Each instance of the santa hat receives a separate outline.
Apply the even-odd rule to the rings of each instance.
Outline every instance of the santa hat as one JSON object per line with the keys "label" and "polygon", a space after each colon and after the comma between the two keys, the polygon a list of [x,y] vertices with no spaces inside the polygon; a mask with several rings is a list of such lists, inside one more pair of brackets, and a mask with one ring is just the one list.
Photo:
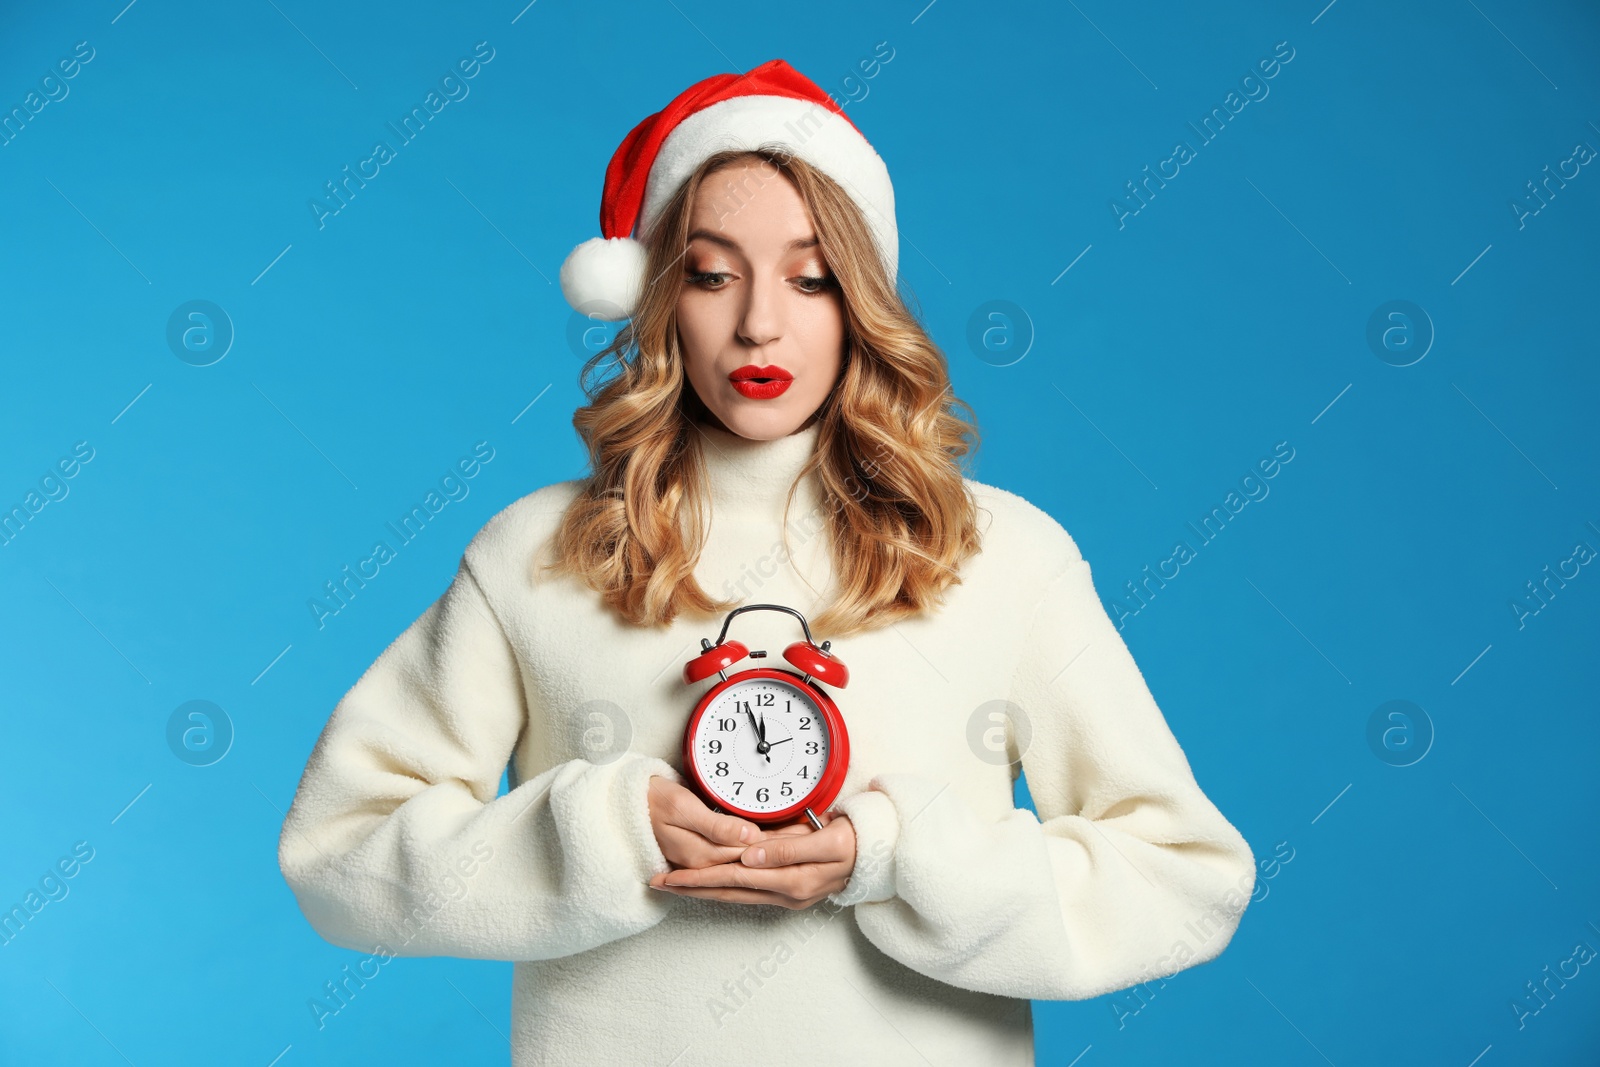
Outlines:
{"label": "santa hat", "polygon": [[825,91],[780,59],[773,59],[741,75],[718,74],[696,83],[633,128],[612,156],[606,171],[600,211],[601,236],[585,240],[568,255],[560,270],[561,291],[571,306],[592,318],[615,321],[632,317],[644,285],[645,247],[633,234],[645,238],[671,197],[704,158],[728,148],[752,149],[775,142],[836,180],[861,210],[891,280],[897,276],[898,242],[892,185],[884,162],[842,109]]}

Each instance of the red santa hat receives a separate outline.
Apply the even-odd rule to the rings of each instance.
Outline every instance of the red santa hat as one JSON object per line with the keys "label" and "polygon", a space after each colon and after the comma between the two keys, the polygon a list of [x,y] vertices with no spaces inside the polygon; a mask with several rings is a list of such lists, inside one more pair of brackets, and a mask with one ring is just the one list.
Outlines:
{"label": "red santa hat", "polygon": [[897,277],[898,242],[892,185],[884,162],[842,109],[828,94],[781,59],[773,59],[741,75],[717,74],[688,87],[660,111],[640,121],[620,144],[607,166],[600,210],[601,236],[583,241],[568,255],[560,270],[560,285],[569,305],[595,319],[614,321],[631,317],[643,288],[646,255],[643,240],[672,196],[705,157],[728,148],[751,149],[774,143],[816,167],[840,184],[861,210],[891,280]]}

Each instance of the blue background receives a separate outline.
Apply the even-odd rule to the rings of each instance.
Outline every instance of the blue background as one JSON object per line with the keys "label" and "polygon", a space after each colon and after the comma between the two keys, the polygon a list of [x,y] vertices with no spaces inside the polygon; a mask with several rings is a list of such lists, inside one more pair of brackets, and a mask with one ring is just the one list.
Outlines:
{"label": "blue background", "polygon": [[[4,283],[0,505],[14,507],[82,440],[94,455],[0,551],[6,762],[0,904],[9,909],[81,840],[95,855],[0,953],[0,1061],[23,1064],[507,1062],[511,963],[399,959],[319,1032],[306,1002],[357,955],[325,944],[304,921],[275,864],[276,837],[310,748],[339,695],[448,584],[464,544],[490,515],[533,488],[582,473],[572,315],[553,280],[567,251],[594,234],[603,167],[625,132],[696,79],[781,56],[838,96],[887,161],[896,184],[903,281],[985,432],[973,476],[1034,500],[1074,533],[1109,611],[1183,539],[1197,552],[1122,631],[1206,791],[1264,859],[1283,854],[1223,956],[1146,993],[1035,1005],[1040,1063],[1578,1064],[1600,1052],[1600,966],[1587,965],[1521,1026],[1511,1004],[1583,942],[1600,949],[1596,707],[1600,575],[1588,565],[1521,621],[1511,604],[1583,544],[1600,549],[1594,328],[1600,176],[1591,162],[1521,220],[1512,205],[1581,143],[1600,148],[1594,5],[1473,0],[1210,5],[824,3],[766,8],[701,2],[332,6],[282,0],[13,5],[0,19],[0,111],[18,107],[80,40],[94,57],[0,148]],[[349,605],[319,629],[306,604],[482,440],[495,458]],[[321,227],[308,205],[483,40],[495,51],[469,88]],[[202,368],[167,343],[168,320],[191,299],[216,303],[235,333],[225,357]],[[191,699],[217,704],[233,733],[223,759],[193,767],[168,744],[168,719]],[[1190,130],[1285,40],[1293,55],[1209,144]],[[1182,138],[1196,155],[1132,215],[1110,207]],[[1187,526],[1251,486],[1257,495],[1207,544]],[[1383,346],[1368,344],[1368,319],[1392,299],[1419,306]],[[1375,743],[1368,723],[1392,699],[1421,708]],[[1267,482],[1240,482],[1281,441],[1294,456]],[[864,80],[856,68],[882,41],[894,57]]]}

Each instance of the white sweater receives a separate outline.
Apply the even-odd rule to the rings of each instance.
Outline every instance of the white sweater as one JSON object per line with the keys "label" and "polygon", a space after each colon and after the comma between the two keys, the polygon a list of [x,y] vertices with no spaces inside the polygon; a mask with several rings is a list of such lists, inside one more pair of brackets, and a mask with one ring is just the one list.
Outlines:
{"label": "white sweater", "polygon": [[[676,765],[689,710],[716,678],[688,687],[680,670],[722,618],[644,630],[621,622],[573,577],[534,576],[531,564],[579,484],[570,480],[536,490],[499,512],[469,543],[451,586],[371,665],[336,707],[309,759],[280,838],[280,866],[310,924],[331,943],[368,954],[514,960],[512,1065],[542,1064],[1032,1064],[1031,999],[1090,998],[1212,959],[1228,944],[1255,883],[1252,850],[1204,794],[1092,584],[1090,567],[1060,524],[1018,496],[974,481],[984,542],[937,614],[835,640],[831,649],[851,670],[848,688],[832,691],[849,728],[851,765],[836,808],[850,817],[858,838],[857,870],[844,891],[805,911],[675,896],[645,886],[667,866],[650,826],[645,788],[652,773],[683,781]],[[782,549],[782,500],[817,441],[817,428],[765,443],[706,428],[714,521],[695,575],[710,594],[792,606],[814,620],[832,590],[824,509],[814,478],[804,479],[788,528],[792,557]],[[758,611],[738,616],[728,634],[777,657],[801,632],[791,615]],[[1039,816],[1013,805],[1015,773],[1002,744],[1020,759]],[[1026,730],[988,716],[1006,701]],[[509,762],[510,792],[495,795]]]}

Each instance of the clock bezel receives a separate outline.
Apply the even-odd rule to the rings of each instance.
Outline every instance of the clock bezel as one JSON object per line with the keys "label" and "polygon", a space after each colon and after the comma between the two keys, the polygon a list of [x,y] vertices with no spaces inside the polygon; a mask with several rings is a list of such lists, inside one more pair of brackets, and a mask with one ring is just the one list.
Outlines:
{"label": "clock bezel", "polygon": [[[849,739],[843,718],[831,696],[796,672],[774,667],[754,667],[732,674],[704,693],[690,716],[684,734],[682,752],[684,772],[702,799],[715,810],[749,820],[760,825],[775,825],[802,814],[808,806],[819,815],[837,798],[849,766]],[[789,807],[772,812],[753,812],[722,800],[700,774],[693,748],[701,720],[717,697],[736,685],[763,679],[776,680],[800,689],[817,705],[829,731],[829,753],[823,770],[814,789]]]}

